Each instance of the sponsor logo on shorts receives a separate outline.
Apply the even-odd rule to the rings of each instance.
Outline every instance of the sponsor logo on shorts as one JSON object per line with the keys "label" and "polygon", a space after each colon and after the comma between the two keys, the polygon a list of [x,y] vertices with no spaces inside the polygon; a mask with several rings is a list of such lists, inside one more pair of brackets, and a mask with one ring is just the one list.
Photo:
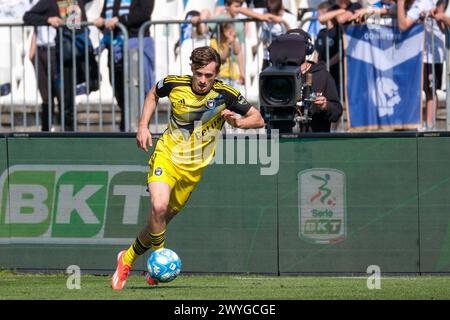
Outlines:
{"label": "sponsor logo on shorts", "polygon": [[163,172],[162,168],[158,167],[154,170],[154,174],[157,176],[161,176]]}

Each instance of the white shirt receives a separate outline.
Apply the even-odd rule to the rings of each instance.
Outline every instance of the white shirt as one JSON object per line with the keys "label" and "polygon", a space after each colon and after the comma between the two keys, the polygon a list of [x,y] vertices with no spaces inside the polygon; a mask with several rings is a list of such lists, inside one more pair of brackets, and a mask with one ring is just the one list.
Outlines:
{"label": "white shirt", "polygon": [[[298,23],[297,18],[294,14],[284,11],[282,18],[290,27],[287,29],[284,23],[278,23],[264,22],[262,26],[262,39],[264,46],[263,59],[269,60],[269,54],[268,47],[272,41],[272,39],[278,36],[287,32],[286,30],[298,28]],[[267,10],[264,11],[267,13]]]}
{"label": "white shirt", "polygon": [[56,29],[50,26],[49,27],[45,26],[40,26],[36,28],[36,45],[39,46],[47,46],[48,43],[51,46],[55,46]]}
{"label": "white shirt", "polygon": [[[380,16],[380,14],[378,14],[374,13],[368,17],[367,22],[369,24],[377,24],[381,25],[392,26],[397,23],[390,14],[389,14],[386,16]],[[389,13],[390,13],[394,16],[397,14],[397,4],[394,2],[386,3],[381,0],[375,2],[368,6],[369,8],[376,9],[387,9]]]}
{"label": "white shirt", "polygon": [[[440,29],[436,21],[432,18],[427,17],[425,21],[425,37],[424,58],[424,62],[429,63],[444,63],[444,50],[445,36]],[[422,13],[424,14],[428,14],[428,12],[435,8],[434,0],[416,0],[406,14],[409,19],[416,21],[420,18]],[[434,56],[433,58],[432,41],[432,33],[434,36]]]}

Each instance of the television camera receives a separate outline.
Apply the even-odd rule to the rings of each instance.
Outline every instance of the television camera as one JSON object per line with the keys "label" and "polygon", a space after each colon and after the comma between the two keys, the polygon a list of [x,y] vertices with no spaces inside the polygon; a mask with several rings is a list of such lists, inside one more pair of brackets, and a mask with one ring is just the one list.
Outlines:
{"label": "television camera", "polygon": [[274,129],[278,129],[280,133],[288,133],[293,132],[293,127],[298,127],[301,132],[305,132],[309,131],[312,116],[318,109],[314,104],[316,95],[312,88],[312,74],[308,73],[303,77],[301,71],[300,66],[305,60],[306,55],[311,55],[314,49],[311,39],[308,34],[301,29],[298,33],[292,32],[277,37],[271,44],[269,49],[272,65],[261,72],[259,76],[259,97],[261,113],[268,126],[268,130]]}

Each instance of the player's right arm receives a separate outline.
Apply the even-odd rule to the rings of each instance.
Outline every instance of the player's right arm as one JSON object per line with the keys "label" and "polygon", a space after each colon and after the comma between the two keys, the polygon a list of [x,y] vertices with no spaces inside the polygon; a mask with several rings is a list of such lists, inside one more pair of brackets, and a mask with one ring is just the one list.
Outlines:
{"label": "player's right arm", "polygon": [[156,108],[157,103],[159,98],[156,92],[156,86],[153,86],[146,96],[141,117],[139,121],[139,126],[137,132],[136,139],[138,148],[142,149],[146,152],[148,152],[147,146],[152,146],[152,139],[151,134],[149,128],[149,124],[152,116]]}
{"label": "player's right arm", "polygon": [[155,86],[153,86],[146,96],[141,117],[139,121],[139,125],[136,138],[138,148],[143,149],[146,153],[148,150],[147,146],[152,146],[152,141],[150,132],[149,128],[149,124],[152,116],[156,108],[159,98],[170,96],[169,95],[172,89],[181,83],[183,85],[188,85],[191,81],[188,76],[180,76],[168,75],[163,79],[157,82]]}

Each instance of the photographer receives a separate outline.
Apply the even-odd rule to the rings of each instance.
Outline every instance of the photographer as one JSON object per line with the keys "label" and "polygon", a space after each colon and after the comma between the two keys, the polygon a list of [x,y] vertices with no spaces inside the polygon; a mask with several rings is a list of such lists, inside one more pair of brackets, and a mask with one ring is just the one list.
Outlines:
{"label": "photographer", "polygon": [[342,114],[343,109],[338,97],[337,89],[334,80],[330,74],[326,69],[326,64],[322,61],[315,63],[306,60],[301,66],[302,77],[306,77],[307,72],[312,74],[312,91],[316,97],[313,102],[313,105],[311,110],[312,118],[310,126],[312,132],[330,132],[331,122],[337,122]]}
{"label": "photographer", "polygon": [[[310,112],[311,116],[310,130],[313,132],[330,132],[331,122],[337,122],[342,114],[343,110],[342,106],[340,102],[335,82],[332,76],[326,69],[326,64],[322,61],[316,63],[307,58],[310,56],[305,56],[304,62],[300,65],[302,77],[302,82],[306,84],[306,76],[309,72],[312,76],[312,86],[311,91],[316,97],[313,101]],[[309,34],[301,29],[293,29],[288,31],[289,34],[298,34],[311,41]]]}
{"label": "photographer", "polygon": [[332,122],[337,122],[342,114],[342,106],[339,100],[336,85],[331,75],[326,69],[324,62],[315,63],[312,59],[314,52],[314,45],[308,33],[300,29],[292,29],[273,40],[269,47],[270,61],[271,65],[262,71],[259,76],[260,110],[266,122],[268,131],[275,129],[282,133],[288,133],[298,131],[294,128],[298,125],[298,129],[302,132],[330,132]]}

